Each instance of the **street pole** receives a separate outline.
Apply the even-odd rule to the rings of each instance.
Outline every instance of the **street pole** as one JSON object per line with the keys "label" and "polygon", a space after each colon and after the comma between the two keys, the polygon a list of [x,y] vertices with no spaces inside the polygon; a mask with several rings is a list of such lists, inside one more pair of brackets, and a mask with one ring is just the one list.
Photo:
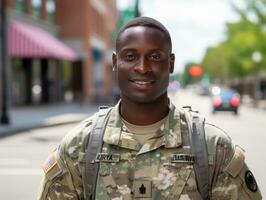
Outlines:
{"label": "street pole", "polygon": [[0,121],[1,124],[7,125],[9,124],[8,107],[7,101],[8,99],[8,91],[7,86],[8,88],[7,81],[8,80],[7,65],[7,40],[7,25],[6,6],[6,0],[1,0],[1,64],[2,64],[1,68],[1,72],[2,78],[1,76],[2,82],[2,100],[1,105],[2,111]]}

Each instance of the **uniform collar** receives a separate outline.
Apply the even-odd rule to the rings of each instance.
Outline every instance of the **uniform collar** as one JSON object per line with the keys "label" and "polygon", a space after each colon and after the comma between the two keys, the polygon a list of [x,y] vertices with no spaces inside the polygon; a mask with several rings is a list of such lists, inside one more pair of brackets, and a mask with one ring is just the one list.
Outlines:
{"label": "uniform collar", "polygon": [[143,145],[139,144],[137,140],[133,136],[127,129],[123,123],[119,112],[120,101],[113,107],[111,111],[109,120],[106,127],[105,134],[103,139],[105,143],[118,146],[129,149],[133,150],[138,151],[138,154],[144,153],[158,148],[165,145],[165,148],[175,148],[181,146],[182,144],[181,126],[180,121],[180,113],[169,99],[169,112],[166,120],[157,131],[156,137],[150,139]]}

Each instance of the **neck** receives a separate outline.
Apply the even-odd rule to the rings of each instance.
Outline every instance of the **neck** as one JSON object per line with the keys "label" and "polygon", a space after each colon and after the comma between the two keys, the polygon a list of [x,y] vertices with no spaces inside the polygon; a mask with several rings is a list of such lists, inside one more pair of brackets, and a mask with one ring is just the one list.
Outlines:
{"label": "neck", "polygon": [[128,122],[135,125],[147,125],[155,123],[159,121],[165,117],[168,113],[169,109],[167,93],[154,101],[152,102],[144,103],[140,103],[132,101],[126,97],[122,97],[121,102],[120,113],[123,118]]}

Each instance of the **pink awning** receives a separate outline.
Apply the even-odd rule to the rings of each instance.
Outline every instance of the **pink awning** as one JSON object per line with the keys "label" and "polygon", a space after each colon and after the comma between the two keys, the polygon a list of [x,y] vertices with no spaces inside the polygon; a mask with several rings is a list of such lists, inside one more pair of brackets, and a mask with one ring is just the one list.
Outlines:
{"label": "pink awning", "polygon": [[45,58],[54,59],[73,60],[77,59],[76,53],[70,48],[51,34],[40,28],[19,22],[12,21],[9,25],[8,42],[9,40],[9,54],[11,57],[22,58]]}

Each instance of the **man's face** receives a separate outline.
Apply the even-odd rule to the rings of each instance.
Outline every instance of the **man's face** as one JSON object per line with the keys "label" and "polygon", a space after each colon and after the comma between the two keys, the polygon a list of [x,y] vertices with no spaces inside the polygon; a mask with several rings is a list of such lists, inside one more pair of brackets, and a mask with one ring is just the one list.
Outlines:
{"label": "man's face", "polygon": [[121,97],[137,103],[149,103],[166,94],[169,80],[169,74],[173,72],[174,62],[174,54],[171,54],[170,50],[170,46],[162,32],[154,28],[139,26],[131,27],[125,30],[120,36],[119,44],[117,48],[117,52],[113,54],[113,64],[117,71],[118,84],[121,90]]}

